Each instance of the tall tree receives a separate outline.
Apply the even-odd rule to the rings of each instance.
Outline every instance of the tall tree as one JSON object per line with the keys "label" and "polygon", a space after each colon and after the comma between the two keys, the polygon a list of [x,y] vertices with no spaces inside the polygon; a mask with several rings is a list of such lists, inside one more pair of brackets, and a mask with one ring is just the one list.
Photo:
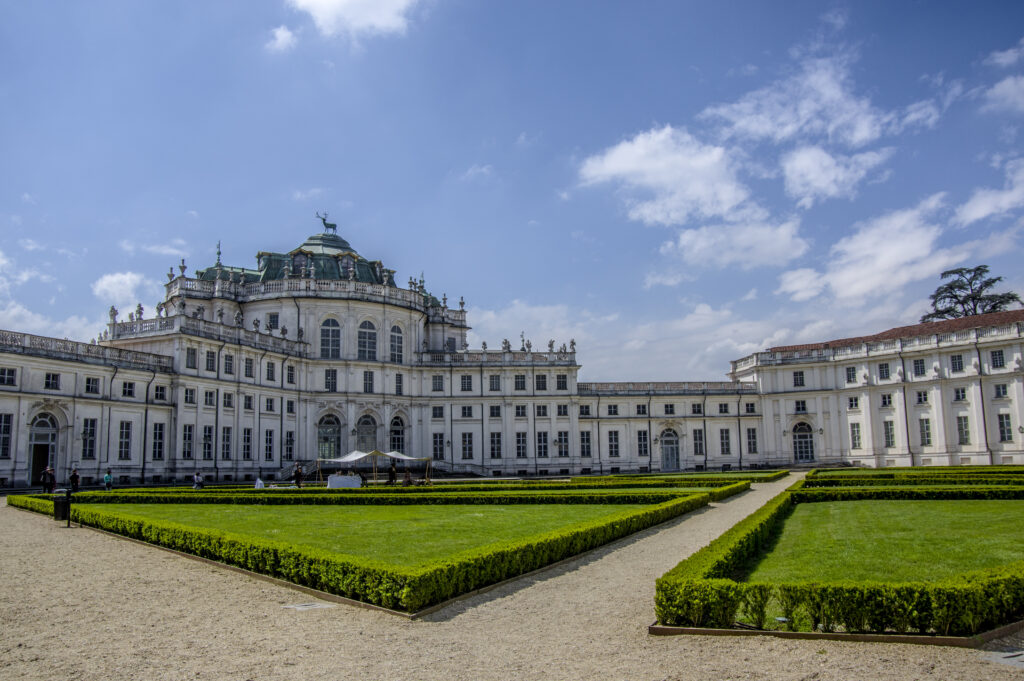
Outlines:
{"label": "tall tree", "polygon": [[986,313],[1004,311],[1014,303],[1023,304],[1017,293],[1010,292],[1000,293],[990,292],[992,288],[1002,281],[1003,277],[988,277],[989,268],[986,264],[971,268],[955,268],[941,273],[941,279],[951,279],[938,287],[930,297],[933,311],[922,316],[920,322],[926,322],[957,318]]}

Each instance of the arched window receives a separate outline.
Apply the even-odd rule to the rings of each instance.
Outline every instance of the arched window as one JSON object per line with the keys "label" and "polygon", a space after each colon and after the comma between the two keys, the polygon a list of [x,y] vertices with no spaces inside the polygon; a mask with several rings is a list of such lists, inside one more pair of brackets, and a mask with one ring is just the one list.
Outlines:
{"label": "arched window", "polygon": [[793,428],[793,446],[795,461],[800,462],[808,462],[814,460],[814,451],[813,432],[811,427],[805,422],[797,423]]}
{"label": "arched window", "polygon": [[357,420],[356,431],[357,440],[356,445],[356,449],[361,451],[368,452],[377,449],[377,427],[375,419],[369,415],[364,415]]}
{"label": "arched window", "polygon": [[56,466],[56,450],[58,430],[57,422],[50,413],[41,413],[32,420],[30,427],[30,452],[32,457],[31,470],[31,483],[38,481],[44,469],[48,466]]}
{"label": "arched window", "polygon": [[341,335],[340,324],[335,319],[326,319],[321,326],[321,358],[328,359],[340,359],[341,355]]}
{"label": "arched window", "polygon": [[661,471],[674,471],[679,470],[679,438],[675,431],[671,430],[664,430],[660,436],[662,464]]}
{"label": "arched window", "polygon": [[405,429],[403,420],[397,416],[392,419],[390,429],[390,451],[396,451],[404,454],[405,444]]}
{"label": "arched window", "polygon": [[360,324],[358,334],[358,359],[374,361],[377,359],[377,335],[375,327],[373,323],[369,321],[365,321]]}
{"label": "arched window", "polygon": [[399,326],[395,325],[391,327],[390,338],[390,361],[396,363],[402,363],[403,359],[403,337],[402,330]]}
{"label": "arched window", "polygon": [[319,458],[336,458],[341,456],[341,428],[339,419],[335,416],[329,414],[320,419],[317,429],[318,431],[318,452]]}

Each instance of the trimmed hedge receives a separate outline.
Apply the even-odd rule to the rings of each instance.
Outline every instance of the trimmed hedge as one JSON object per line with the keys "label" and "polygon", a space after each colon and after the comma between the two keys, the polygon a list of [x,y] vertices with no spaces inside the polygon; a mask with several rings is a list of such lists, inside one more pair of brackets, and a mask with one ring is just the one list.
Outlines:
{"label": "trimmed hedge", "polygon": [[990,486],[1007,485],[1024,485],[1024,479],[1012,476],[970,476],[951,478],[951,476],[938,476],[932,477],[915,476],[903,478],[899,477],[892,478],[837,477],[808,479],[804,481],[804,488],[866,487],[883,486],[918,486],[953,485],[986,485]]}
{"label": "trimmed hedge", "polygon": [[[698,493],[640,509],[514,542],[494,544],[457,555],[451,559],[421,568],[401,568],[368,560],[351,558],[290,544],[195,528],[170,522],[143,520],[125,515],[72,505],[72,519],[76,522],[283,579],[302,585],[384,607],[413,612],[479,588],[531,571],[634,533],[706,505],[711,497],[705,493]],[[42,501],[20,496],[18,502]]]}
{"label": "trimmed hedge", "polygon": [[814,630],[832,631],[841,626],[846,632],[885,632],[951,635],[969,635],[1024,618],[1024,561],[996,568],[965,573],[943,581],[931,583],[891,583],[863,582],[763,584],[737,581],[747,566],[774,540],[796,503],[865,499],[1024,499],[1024,488],[974,487],[962,489],[914,487],[848,490],[832,488],[810,490],[794,485],[745,519],[656,581],[655,609],[658,622],[665,625],[730,628],[740,609],[755,626],[764,626],[769,603],[777,603],[792,631],[802,620]]}

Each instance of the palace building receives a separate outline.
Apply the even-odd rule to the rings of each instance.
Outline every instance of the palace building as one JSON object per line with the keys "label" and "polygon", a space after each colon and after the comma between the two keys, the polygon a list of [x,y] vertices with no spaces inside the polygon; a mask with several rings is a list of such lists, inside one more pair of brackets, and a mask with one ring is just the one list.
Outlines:
{"label": "palace building", "polygon": [[100,479],[108,468],[119,483],[186,481],[198,470],[211,481],[287,478],[295,464],[375,449],[431,458],[436,469],[489,476],[537,476],[847,464],[867,466],[1024,464],[1023,310],[897,328],[871,336],[771,349],[732,362],[727,382],[579,382],[576,341],[535,347],[528,339],[469,349],[467,316],[462,298],[455,307],[429,293],[422,280],[397,286],[394,271],[361,256],[324,219],[324,230],[287,253],[258,252],[256,270],[217,263],[186,277],[185,264],[167,273],[166,296],[150,318],[140,305],[123,320],[114,308],[99,342],[84,343],[0,330],[0,486],[35,484],[46,465],[53,465],[61,482],[77,466],[86,485]]}

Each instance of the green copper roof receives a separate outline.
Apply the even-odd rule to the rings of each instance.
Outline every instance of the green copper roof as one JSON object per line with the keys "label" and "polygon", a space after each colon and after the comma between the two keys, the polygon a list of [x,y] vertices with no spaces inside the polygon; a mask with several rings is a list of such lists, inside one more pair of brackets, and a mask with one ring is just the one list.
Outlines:
{"label": "green copper roof", "polygon": [[333,233],[322,233],[311,236],[300,246],[291,252],[292,253],[302,250],[313,254],[338,255],[345,253],[356,253],[347,241]]}

